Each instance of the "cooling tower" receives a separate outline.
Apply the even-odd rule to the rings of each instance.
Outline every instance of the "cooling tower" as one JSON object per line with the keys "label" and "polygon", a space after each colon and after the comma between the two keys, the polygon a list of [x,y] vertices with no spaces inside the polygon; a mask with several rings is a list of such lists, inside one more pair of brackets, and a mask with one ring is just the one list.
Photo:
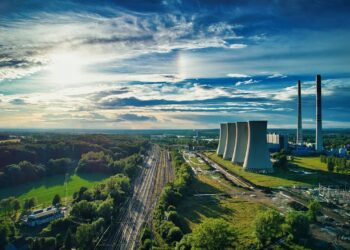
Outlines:
{"label": "cooling tower", "polygon": [[297,136],[296,143],[301,145],[303,143],[302,130],[302,121],[301,104],[301,83],[299,79],[298,81],[298,97],[297,108],[298,112],[297,117]]}
{"label": "cooling tower", "polygon": [[246,122],[237,122],[236,125],[236,138],[233,155],[232,160],[233,163],[239,164],[243,164],[245,157],[247,147],[248,133],[248,123]]}
{"label": "cooling tower", "polygon": [[319,75],[317,75],[316,80],[316,92],[317,90],[316,97],[316,142],[315,147],[316,151],[322,151],[323,149],[322,127],[322,112],[321,93],[321,76]]}
{"label": "cooling tower", "polygon": [[243,168],[249,171],[255,171],[259,172],[259,171],[263,170],[271,172],[273,171],[272,164],[270,158],[266,139],[267,125],[267,121],[248,121],[248,140],[244,163]]}
{"label": "cooling tower", "polygon": [[226,144],[223,156],[223,159],[227,159],[231,160],[233,156],[234,146],[235,148],[236,136],[236,123],[228,123],[227,126],[227,133]]}
{"label": "cooling tower", "polygon": [[221,123],[220,126],[220,134],[218,147],[217,152],[217,154],[222,156],[224,153],[226,144],[227,132],[227,123]]}

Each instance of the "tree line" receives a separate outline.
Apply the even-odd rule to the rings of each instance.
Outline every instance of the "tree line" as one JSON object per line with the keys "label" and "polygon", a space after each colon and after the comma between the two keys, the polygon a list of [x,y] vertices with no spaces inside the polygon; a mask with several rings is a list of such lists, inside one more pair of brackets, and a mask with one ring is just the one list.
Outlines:
{"label": "tree line", "polygon": [[148,146],[148,142],[143,138],[130,136],[130,142],[125,143],[126,136],[111,136],[89,135],[72,136],[72,138],[61,135],[47,136],[41,135],[23,141],[19,144],[0,145],[0,187],[11,186],[38,180],[46,176],[66,173],[70,168],[74,169],[77,161],[78,164],[76,168],[77,172],[99,172],[111,174],[115,174],[123,171],[129,175],[135,170],[134,163],[140,160],[136,153],[145,151]]}
{"label": "tree line", "polygon": [[350,173],[350,165],[346,158],[341,157],[329,156],[324,155],[320,155],[320,161],[327,164],[327,167],[328,171],[332,172],[343,173]]}

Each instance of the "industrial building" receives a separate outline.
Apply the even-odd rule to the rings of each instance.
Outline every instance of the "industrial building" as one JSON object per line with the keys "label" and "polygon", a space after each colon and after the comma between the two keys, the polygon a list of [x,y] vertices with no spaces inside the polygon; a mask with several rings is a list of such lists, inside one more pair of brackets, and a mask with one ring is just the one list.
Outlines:
{"label": "industrial building", "polygon": [[225,148],[223,156],[223,159],[228,160],[232,160],[233,153],[236,140],[236,123],[227,123],[227,132]]}
{"label": "industrial building", "polygon": [[[220,138],[217,152],[219,156],[222,151],[222,155],[224,159],[232,160],[232,162],[243,166],[244,169],[248,171],[261,172],[272,172],[273,170],[267,144],[267,121],[251,121],[247,122],[238,122],[234,123],[220,124]],[[221,146],[224,145],[224,150]],[[224,144],[224,139],[226,140]]]}
{"label": "industrial building", "polygon": [[[322,152],[323,150],[322,124],[322,105],[321,82],[321,75],[317,75],[316,78],[316,124],[315,147],[315,151],[318,152]],[[297,107],[297,125],[296,148],[293,152],[298,155],[303,154],[308,154],[309,152],[313,153],[309,150],[305,150],[304,143],[303,144],[302,121],[302,112],[301,89],[301,82],[299,79],[297,85],[298,92]]]}
{"label": "industrial building", "polygon": [[64,213],[60,208],[54,207],[47,207],[47,208],[34,211],[26,218],[25,218],[24,222],[28,225],[33,227],[37,225],[40,225],[45,224],[54,220],[60,218],[64,217]]}
{"label": "industrial building", "polygon": [[243,165],[245,157],[247,145],[248,135],[248,123],[246,122],[237,122],[236,125],[236,140],[234,149],[233,153],[232,162],[239,165]]}
{"label": "industrial building", "polygon": [[288,142],[289,138],[288,135],[283,134],[269,133],[268,132],[267,137],[268,148],[270,152],[276,152],[282,150],[280,149],[288,150]]}
{"label": "industrial building", "polygon": [[227,123],[221,123],[220,126],[220,134],[218,147],[217,152],[218,155],[222,156],[224,153],[226,144],[227,130]]}
{"label": "industrial building", "polygon": [[245,170],[257,172],[273,172],[273,168],[270,159],[270,155],[268,150],[266,137],[267,131],[267,121],[248,121],[248,140],[246,153],[244,162],[243,167]]}

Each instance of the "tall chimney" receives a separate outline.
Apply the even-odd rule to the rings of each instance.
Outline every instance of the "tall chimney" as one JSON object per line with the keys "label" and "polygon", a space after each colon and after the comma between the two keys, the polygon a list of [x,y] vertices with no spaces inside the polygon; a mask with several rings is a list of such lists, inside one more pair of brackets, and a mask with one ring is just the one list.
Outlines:
{"label": "tall chimney", "polygon": [[298,118],[297,131],[297,138],[296,143],[301,145],[303,143],[302,130],[302,121],[301,104],[301,82],[302,81],[298,80],[298,96],[297,109],[298,115],[297,120]]}
{"label": "tall chimney", "polygon": [[322,114],[321,95],[321,75],[317,75],[316,78],[316,92],[317,90],[316,97],[316,142],[315,147],[316,151],[322,151],[323,149],[322,129]]}

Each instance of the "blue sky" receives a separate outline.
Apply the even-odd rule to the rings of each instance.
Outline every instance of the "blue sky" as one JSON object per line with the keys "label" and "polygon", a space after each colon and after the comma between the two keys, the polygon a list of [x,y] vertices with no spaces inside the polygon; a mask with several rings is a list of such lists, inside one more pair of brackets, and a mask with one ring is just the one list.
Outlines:
{"label": "blue sky", "polygon": [[270,127],[294,128],[296,124],[296,83],[299,78],[302,82],[303,126],[312,129],[315,125],[315,75],[321,73],[323,88],[323,110],[324,128],[350,127],[350,71],[350,17],[350,1],[307,0],[303,1],[236,1],[223,0],[193,1],[94,1],[62,0],[58,1],[24,0],[1,0],[0,5],[0,128],[113,128],[117,129],[196,128],[217,128],[219,122],[267,119]]}

